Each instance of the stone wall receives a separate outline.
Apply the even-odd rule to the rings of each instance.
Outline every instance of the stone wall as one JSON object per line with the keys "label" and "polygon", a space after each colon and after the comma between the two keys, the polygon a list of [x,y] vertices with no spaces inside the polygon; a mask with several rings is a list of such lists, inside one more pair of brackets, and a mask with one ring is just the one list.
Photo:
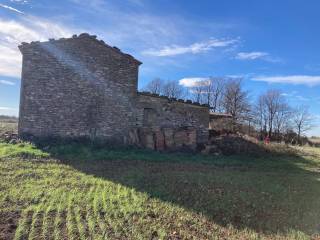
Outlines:
{"label": "stone wall", "polygon": [[126,144],[138,141],[141,146],[149,146],[154,149],[161,149],[188,145],[194,147],[198,143],[204,143],[208,140],[209,110],[207,106],[184,101],[137,92],[138,70],[140,62],[129,55],[123,53],[117,48],[109,46],[95,37],[87,34],[82,34],[68,39],[51,40],[47,42],[40,42],[24,43],[19,47],[23,55],[23,61],[20,106],[19,131],[20,136],[76,138],[81,137],[100,138]]}
{"label": "stone wall", "polygon": [[84,136],[109,138],[123,140],[123,136],[127,134],[134,120],[133,115],[134,106],[132,100],[136,95],[139,61],[128,55],[121,53],[118,48],[113,48],[87,34],[83,34],[78,37],[67,39],[54,40],[47,42],[34,42],[30,44],[23,44],[19,47],[23,55],[23,61],[19,129],[19,135],[67,137],[77,137]]}
{"label": "stone wall", "polygon": [[157,127],[142,127],[136,128],[131,129],[128,139],[128,144],[146,148],[153,150],[163,151],[164,150],[196,150],[199,143],[197,141],[197,130],[193,127],[167,128]]}
{"label": "stone wall", "polygon": [[195,104],[190,101],[177,100],[155,95],[143,93],[138,93],[137,100],[137,105],[138,107],[136,111],[137,122],[136,127],[154,127],[163,129],[170,128],[176,131],[183,129],[187,129],[194,128],[196,131],[196,143],[203,143],[207,142],[208,138],[209,116],[209,108],[205,105]]}

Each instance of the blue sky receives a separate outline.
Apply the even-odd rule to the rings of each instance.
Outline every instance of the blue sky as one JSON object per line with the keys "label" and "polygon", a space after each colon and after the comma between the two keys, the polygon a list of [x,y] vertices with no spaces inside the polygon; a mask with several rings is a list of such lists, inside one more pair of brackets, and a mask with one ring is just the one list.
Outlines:
{"label": "blue sky", "polygon": [[[18,115],[21,62],[21,55],[16,46],[23,41],[46,40],[50,38],[68,37],[75,33],[88,32],[132,55],[143,62],[139,75],[139,87],[143,87],[149,81],[156,77],[173,80],[200,78],[211,76],[242,76],[246,87],[250,92],[252,99],[265,90],[271,88],[280,89],[293,105],[300,104],[309,105],[311,111],[318,119],[318,125],[320,125],[320,34],[319,27],[320,17],[318,13],[320,9],[320,2],[316,0],[284,0],[280,1],[270,0],[261,1],[251,0],[223,0],[181,1],[157,0],[66,0],[0,0],[0,114]],[[320,126],[308,134],[320,135]]]}

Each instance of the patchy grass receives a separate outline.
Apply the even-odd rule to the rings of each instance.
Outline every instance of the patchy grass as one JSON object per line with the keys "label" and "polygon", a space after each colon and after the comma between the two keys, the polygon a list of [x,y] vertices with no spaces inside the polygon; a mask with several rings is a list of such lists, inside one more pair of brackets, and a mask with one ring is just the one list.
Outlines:
{"label": "patchy grass", "polygon": [[21,143],[17,144],[1,143],[0,141],[0,154],[1,158],[16,158],[33,159],[49,158],[50,154],[43,151],[39,149],[34,145],[30,143]]}
{"label": "patchy grass", "polygon": [[172,239],[305,239],[316,238],[320,231],[320,149],[302,148],[288,151],[279,145],[269,147],[278,149],[274,154],[267,153],[260,157],[232,156],[224,157],[178,154],[164,154],[132,149],[107,149],[76,145],[58,146],[46,149],[49,153],[40,150],[30,144],[21,144],[13,145],[0,143],[0,239]]}

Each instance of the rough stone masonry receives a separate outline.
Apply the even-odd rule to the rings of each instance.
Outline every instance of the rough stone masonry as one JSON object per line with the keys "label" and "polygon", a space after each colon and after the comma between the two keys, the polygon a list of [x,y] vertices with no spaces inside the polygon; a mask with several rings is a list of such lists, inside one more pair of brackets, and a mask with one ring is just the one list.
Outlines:
{"label": "rough stone masonry", "polygon": [[74,35],[72,38],[52,39],[46,42],[40,42],[22,43],[19,47],[23,57],[19,121],[19,135],[23,138],[33,137],[38,138],[56,137],[61,138],[76,138],[83,137],[93,139],[102,139],[121,144],[132,144],[157,150],[172,149],[186,146],[191,147],[207,142],[208,138],[209,114],[209,106],[178,99],[170,99],[166,97],[137,91],[138,73],[140,62],[130,55],[121,52],[118,48],[110,46],[93,36],[83,33],[78,36]]}

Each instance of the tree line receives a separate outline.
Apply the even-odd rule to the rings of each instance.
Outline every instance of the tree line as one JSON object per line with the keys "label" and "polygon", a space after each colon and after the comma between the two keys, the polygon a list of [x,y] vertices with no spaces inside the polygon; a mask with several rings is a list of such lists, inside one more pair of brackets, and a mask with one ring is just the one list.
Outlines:
{"label": "tree line", "polygon": [[280,90],[274,89],[267,90],[254,99],[250,95],[248,91],[244,89],[243,83],[243,79],[239,78],[219,77],[211,77],[204,80],[194,82],[186,87],[182,86],[176,81],[167,81],[157,78],[149,82],[144,89],[144,90],[152,93],[179,99],[191,99],[195,102],[204,103],[209,105],[212,112],[216,112],[227,113],[231,115],[231,128],[233,132],[240,131],[241,127],[246,125],[254,129],[254,131],[261,139],[267,136],[273,140],[281,141],[285,139],[299,143],[303,135],[313,127],[313,118],[309,111],[309,107],[304,105],[296,106],[291,106]]}

